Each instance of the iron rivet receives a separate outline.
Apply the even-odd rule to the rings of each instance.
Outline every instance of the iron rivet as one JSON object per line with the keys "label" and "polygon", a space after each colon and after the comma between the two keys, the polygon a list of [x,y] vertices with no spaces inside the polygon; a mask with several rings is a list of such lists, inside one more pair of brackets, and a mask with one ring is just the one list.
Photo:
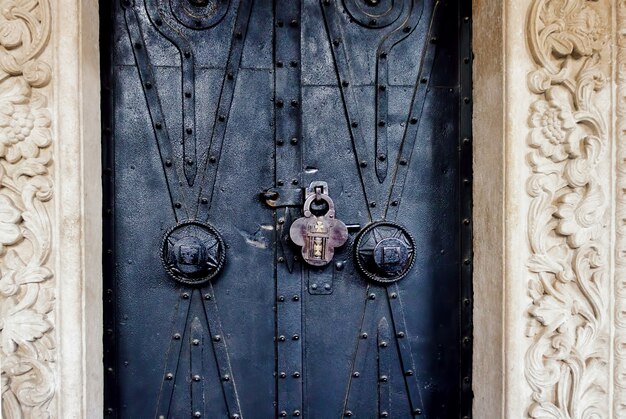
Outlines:
{"label": "iron rivet", "polygon": [[398,332],[397,335],[398,338],[403,338],[405,337],[405,333],[401,331],[402,332]]}
{"label": "iron rivet", "polygon": [[284,140],[282,139],[277,139],[277,144],[278,146],[282,146],[284,144]]}
{"label": "iron rivet", "polygon": [[409,33],[411,29],[411,27],[409,26],[407,26],[403,28],[403,30],[405,33]]}
{"label": "iron rivet", "polygon": [[329,6],[330,4],[330,0],[324,0],[324,4],[325,6]]}
{"label": "iron rivet", "polygon": [[353,377],[358,378],[360,375],[360,373],[358,372],[354,372],[353,375]]}
{"label": "iron rivet", "polygon": [[318,289],[318,285],[316,284],[312,284],[311,287],[312,290],[316,290]]}
{"label": "iron rivet", "polygon": [[284,185],[284,181],[282,180],[278,180],[277,183],[278,186],[282,186]]}
{"label": "iron rivet", "polygon": [[147,89],[151,89],[152,87],[152,83],[148,81],[148,82],[145,83],[145,86]]}
{"label": "iron rivet", "polygon": [[464,304],[467,306],[469,306],[471,302],[469,298],[465,298],[464,300]]}
{"label": "iron rivet", "polygon": [[465,179],[464,177],[463,182],[465,185],[469,185],[470,184],[470,180],[466,178]]}
{"label": "iron rivet", "polygon": [[349,82],[346,80],[345,79],[342,83],[343,88],[344,87],[348,87],[349,86]]}
{"label": "iron rivet", "polygon": [[386,160],[386,155],[384,154],[380,154],[378,157],[378,159],[382,162]]}
{"label": "iron rivet", "polygon": [[285,297],[283,296],[279,296],[278,299],[279,302],[283,302],[285,301]]}
{"label": "iron rivet", "polygon": [[220,122],[224,122],[226,118],[224,115],[219,115],[218,119]]}
{"label": "iron rivet", "polygon": [[464,225],[468,225],[470,224],[470,220],[468,219],[464,219],[463,222]]}
{"label": "iron rivet", "polygon": [[213,339],[215,342],[219,342],[221,340],[221,336],[219,335],[215,335],[213,338]]}
{"label": "iron rivet", "polygon": [[277,60],[276,65],[278,68],[282,68],[283,67],[283,63],[282,61],[278,61]]}
{"label": "iron rivet", "polygon": [[334,46],[339,46],[339,45],[341,41],[338,37],[337,39],[334,40],[333,43]]}
{"label": "iron rivet", "polygon": [[110,415],[114,412],[113,408],[107,408],[106,412],[108,412],[106,413]]}
{"label": "iron rivet", "polygon": [[470,265],[470,261],[469,259],[465,259],[464,261],[464,265]]}
{"label": "iron rivet", "polygon": [[180,209],[182,206],[183,205],[179,202],[177,202],[174,204],[175,208]]}
{"label": "iron rivet", "polygon": [[331,290],[331,285],[329,284],[325,284],[324,287],[326,291]]}
{"label": "iron rivet", "polygon": [[284,224],[285,220],[285,218],[284,217],[280,217],[277,221],[278,224]]}
{"label": "iron rivet", "polygon": [[464,381],[465,383],[469,383],[470,382],[470,378],[471,377],[468,376],[464,377]]}
{"label": "iron rivet", "polygon": [[280,417],[285,417],[287,416],[287,412],[285,411],[281,411],[279,414]]}
{"label": "iron rivet", "polygon": [[284,24],[282,20],[277,20],[277,26],[279,27],[283,27]]}
{"label": "iron rivet", "polygon": [[208,204],[208,199],[204,197],[202,198],[201,199],[201,203],[204,204]]}
{"label": "iron rivet", "polygon": [[299,410],[295,410],[293,414],[293,416],[298,417],[301,415],[300,411]]}
{"label": "iron rivet", "polygon": [[135,48],[139,50],[140,49],[142,48],[141,43],[137,42],[135,44]]}
{"label": "iron rivet", "polygon": [[396,200],[395,200],[391,202],[391,205],[394,206],[398,206],[398,203],[400,203]]}
{"label": "iron rivet", "polygon": [[362,333],[361,336],[362,339],[367,339],[368,336],[367,333]]}
{"label": "iron rivet", "polygon": [[382,59],[385,59],[387,57],[387,53],[386,52],[382,52],[380,55],[381,60]]}
{"label": "iron rivet", "polygon": [[193,376],[193,381],[198,382],[199,382],[201,378],[200,376],[196,374],[196,375]]}
{"label": "iron rivet", "polygon": [[470,342],[470,338],[468,337],[464,337],[463,339],[463,343],[465,344],[469,344]]}
{"label": "iron rivet", "polygon": [[384,411],[382,411],[380,416],[382,417],[380,418],[387,418],[389,416],[388,412]]}
{"label": "iron rivet", "polygon": [[411,376],[413,375],[413,371],[411,370],[407,370],[405,373],[406,376]]}
{"label": "iron rivet", "polygon": [[463,18],[463,21],[467,23],[468,21],[469,23],[469,16],[468,18],[467,16]]}
{"label": "iron rivet", "polygon": [[291,338],[296,341],[299,340],[299,336],[297,335],[295,335]]}
{"label": "iron rivet", "polygon": [[433,45],[434,44],[437,42],[437,38],[436,37],[432,37],[430,41]]}
{"label": "iron rivet", "polygon": [[297,371],[293,373],[293,377],[296,378],[300,378],[300,376],[301,376],[299,372],[297,372]]}
{"label": "iron rivet", "polygon": [[465,102],[463,103],[469,104],[470,102],[470,98],[468,97],[464,97],[463,101]]}
{"label": "iron rivet", "polygon": [[210,294],[205,294],[204,299],[207,300],[211,300],[211,298],[212,298]]}
{"label": "iron rivet", "polygon": [[422,84],[426,84],[428,80],[426,79],[428,78],[422,78],[421,81]]}
{"label": "iron rivet", "polygon": [[286,340],[285,336],[282,335],[278,337],[278,339],[280,342],[284,342]]}
{"label": "iron rivet", "polygon": [[372,19],[371,21],[370,19],[370,25],[374,25],[373,26],[377,25],[377,23],[378,23],[376,19]]}
{"label": "iron rivet", "polygon": [[190,98],[191,98],[192,95],[191,92],[185,92],[185,97]]}
{"label": "iron rivet", "polygon": [[295,100],[291,100],[291,106],[294,107],[298,107],[299,103],[298,101],[294,99]]}
{"label": "iron rivet", "polygon": [[237,39],[241,39],[242,37],[242,32],[238,31],[235,34],[235,38]]}
{"label": "iron rivet", "polygon": [[382,382],[386,382],[388,381],[388,377],[383,375],[384,376],[381,376],[379,380]]}
{"label": "iron rivet", "polygon": [[298,143],[298,139],[295,137],[290,140],[291,144],[296,145]]}
{"label": "iron rivet", "polygon": [[344,416],[348,417],[352,417],[353,413],[349,410],[345,412],[344,415]]}
{"label": "iron rivet", "polygon": [[160,129],[158,130],[162,129],[162,124],[158,122],[155,124],[156,129]]}
{"label": "iron rivet", "polygon": [[200,342],[200,340],[198,339],[193,339],[192,344],[195,346],[199,346]]}
{"label": "iron rivet", "polygon": [[229,80],[233,80],[234,76],[232,72],[228,72],[227,75],[227,79]]}
{"label": "iron rivet", "polygon": [[469,57],[465,57],[463,61],[464,61],[465,64],[468,64],[470,60]]}
{"label": "iron rivet", "polygon": [[384,91],[386,90],[386,86],[384,85],[379,85],[379,89],[380,91]]}
{"label": "iron rivet", "polygon": [[384,341],[380,343],[380,347],[384,348],[388,347],[388,343],[385,341]]}
{"label": "iron rivet", "polygon": [[294,185],[298,185],[299,181],[297,179],[293,179],[291,183]]}
{"label": "iron rivet", "polygon": [[396,299],[398,297],[397,293],[393,292],[395,293],[393,293],[390,295],[392,299]]}
{"label": "iron rivet", "polygon": [[168,159],[165,161],[165,165],[168,167],[171,167],[172,165],[172,161]]}
{"label": "iron rivet", "polygon": [[276,105],[277,107],[282,108],[284,104],[283,100],[279,100],[281,99],[277,100]]}
{"label": "iron rivet", "polygon": [[178,340],[182,339],[181,338],[181,335],[178,333],[177,333],[173,335],[173,339]]}
{"label": "iron rivet", "polygon": [[344,269],[344,263],[340,261],[336,262],[335,266],[336,270],[341,271]]}
{"label": "iron rivet", "polygon": [[280,378],[286,378],[286,374],[285,372],[281,372],[279,375]]}
{"label": "iron rivet", "polygon": [[278,258],[278,262],[281,263],[285,262],[284,261],[284,256],[283,258],[282,256]]}
{"label": "iron rivet", "polygon": [[229,381],[230,380],[230,376],[227,374],[223,376],[223,380],[225,381]]}
{"label": "iron rivet", "polygon": [[189,158],[187,160],[187,164],[191,166],[191,164],[192,166],[194,162],[193,159]]}
{"label": "iron rivet", "polygon": [[373,293],[370,293],[368,296],[368,297],[370,300],[374,300],[376,297],[377,296]]}
{"label": "iron rivet", "polygon": [[294,60],[290,61],[290,66],[295,68],[296,67],[298,66],[298,62]]}
{"label": "iron rivet", "polygon": [[380,120],[382,121],[379,121],[378,125],[381,127],[383,127],[387,124],[386,123],[384,120]]}
{"label": "iron rivet", "polygon": [[211,163],[215,163],[217,160],[218,159],[214,156],[210,156],[209,159],[209,160]]}
{"label": "iron rivet", "polygon": [[416,409],[412,412],[416,415],[422,415],[422,410],[418,408]]}
{"label": "iron rivet", "polygon": [[231,417],[231,419],[239,419],[240,417],[240,415],[236,413],[234,413]]}
{"label": "iron rivet", "polygon": [[187,128],[186,129],[186,133],[188,134],[192,134],[192,129],[193,128],[189,127]]}
{"label": "iron rivet", "polygon": [[365,161],[361,161],[360,164],[361,167],[363,168],[367,167],[367,162]]}
{"label": "iron rivet", "polygon": [[171,373],[167,373],[165,377],[166,380],[172,380],[173,378],[173,374]]}
{"label": "iron rivet", "polygon": [[417,124],[418,120],[416,117],[412,117],[410,120],[410,123],[413,124]]}
{"label": "iron rivet", "polygon": [[358,126],[358,122],[355,121],[351,123],[351,125],[353,128],[357,128]]}
{"label": "iron rivet", "polygon": [[376,208],[376,202],[372,201],[371,203],[370,201],[370,207],[374,208],[375,206]]}
{"label": "iron rivet", "polygon": [[108,367],[110,368],[107,368],[107,372],[109,373],[113,373],[113,371],[114,371],[112,367]]}
{"label": "iron rivet", "polygon": [[406,164],[407,166],[408,162],[405,158],[401,158],[399,162],[401,166],[402,165],[405,166]]}
{"label": "iron rivet", "polygon": [[184,54],[185,57],[188,58],[192,55],[191,54],[190,51],[185,51]]}
{"label": "iron rivet", "polygon": [[183,299],[189,299],[190,295],[187,293],[183,293],[182,296]]}
{"label": "iron rivet", "polygon": [[463,140],[463,144],[466,145],[468,145],[470,143],[470,139],[466,137]]}
{"label": "iron rivet", "polygon": [[294,295],[293,297],[293,301],[299,301],[300,297],[298,295]]}
{"label": "iron rivet", "polygon": [[290,26],[293,27],[297,27],[298,25],[298,21],[296,19],[292,19],[290,22]]}

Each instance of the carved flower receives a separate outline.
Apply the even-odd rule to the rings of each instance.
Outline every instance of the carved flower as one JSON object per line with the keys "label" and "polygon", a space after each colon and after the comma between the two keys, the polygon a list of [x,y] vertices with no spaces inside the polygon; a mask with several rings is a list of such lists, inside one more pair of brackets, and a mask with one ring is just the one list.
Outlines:
{"label": "carved flower", "polygon": [[30,308],[20,309],[13,298],[7,298],[0,307],[0,345],[4,353],[9,354],[15,352],[19,345],[26,345],[42,337],[44,333],[51,329],[51,325],[44,314],[38,312]]}
{"label": "carved flower", "polygon": [[49,112],[46,108],[46,102],[45,97],[37,93],[33,93],[26,81],[21,78],[16,77],[7,81],[3,87],[4,91],[0,98],[0,157],[5,157],[7,161],[14,163],[23,158],[37,157],[41,148],[48,146],[51,142],[50,126],[51,122]]}
{"label": "carved flower", "polygon": [[545,45],[557,56],[577,55],[582,56],[590,56],[595,51],[601,49],[601,45],[606,37],[606,30],[600,17],[596,11],[586,5],[585,0],[555,0],[548,2],[541,19],[547,24],[541,32],[540,38],[545,39]]}
{"label": "carved flower", "polygon": [[562,197],[555,216],[559,219],[558,225],[556,231],[560,234],[567,236],[568,243],[572,248],[577,248],[590,241],[596,239],[602,226],[604,197],[600,188],[590,184],[589,189],[587,193],[577,190],[568,193]]}
{"label": "carved flower", "polygon": [[20,240],[22,236],[19,224],[21,217],[21,213],[15,206],[12,200],[7,195],[0,195],[0,254],[4,254],[5,246],[15,244]]}
{"label": "carved flower", "polygon": [[539,149],[540,153],[545,157],[550,159],[555,162],[559,162],[564,160],[571,156],[576,154],[570,140],[577,127],[577,125],[567,100],[563,101],[558,99],[550,90],[546,95],[547,100],[538,100],[532,105],[529,123],[532,128],[529,141],[531,146]]}

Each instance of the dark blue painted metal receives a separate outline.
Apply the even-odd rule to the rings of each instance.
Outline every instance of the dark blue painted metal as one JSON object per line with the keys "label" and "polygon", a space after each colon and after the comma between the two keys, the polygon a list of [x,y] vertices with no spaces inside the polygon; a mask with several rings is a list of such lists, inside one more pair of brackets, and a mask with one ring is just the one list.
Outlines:
{"label": "dark blue painted metal", "polygon": [[[471,172],[471,65],[469,4],[459,0],[118,0],[102,3],[103,143],[105,206],[105,366],[110,370],[105,387],[105,413],[113,418],[226,417],[233,418],[308,417],[471,418],[471,222]],[[348,225],[349,239],[326,267],[312,267],[301,261],[300,250],[288,237],[291,224],[302,216],[303,188],[316,181],[326,181],[339,218]],[[207,226],[184,230],[190,238],[169,245],[165,265],[161,261],[166,234],[181,225]],[[370,234],[371,266],[357,267],[359,237]],[[217,265],[201,245],[208,240],[220,242],[226,257]],[[375,231],[379,225],[398,225],[399,239]],[[183,268],[202,273],[202,278],[178,278]],[[187,266],[211,259],[215,269]],[[371,247],[382,240],[389,246],[376,250]]]}

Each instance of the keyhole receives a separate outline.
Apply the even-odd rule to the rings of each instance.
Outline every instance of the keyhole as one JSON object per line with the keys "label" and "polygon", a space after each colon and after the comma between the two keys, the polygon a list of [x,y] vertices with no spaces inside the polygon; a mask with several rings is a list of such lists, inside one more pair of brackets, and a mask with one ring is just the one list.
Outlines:
{"label": "keyhole", "polygon": [[325,200],[321,199],[318,201],[313,201],[310,206],[310,210],[312,214],[318,217],[325,215],[328,211],[329,207],[328,203]]}

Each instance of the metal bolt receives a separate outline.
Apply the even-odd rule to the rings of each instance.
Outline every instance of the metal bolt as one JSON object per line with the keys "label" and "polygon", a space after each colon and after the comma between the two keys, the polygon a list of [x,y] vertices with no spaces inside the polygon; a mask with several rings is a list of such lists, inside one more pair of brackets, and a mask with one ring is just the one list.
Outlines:
{"label": "metal bolt", "polygon": [[280,342],[284,342],[286,339],[284,335],[282,335],[278,337],[278,339]]}
{"label": "metal bolt", "polygon": [[218,119],[220,122],[224,122],[226,118],[224,115],[220,115],[219,114]]}
{"label": "metal bolt", "polygon": [[285,417],[287,416],[287,412],[285,411],[281,411],[279,414],[280,417]]}
{"label": "metal bolt", "polygon": [[182,298],[185,299],[189,299],[190,296],[188,292],[187,294],[186,292],[182,294]]}
{"label": "metal bolt", "polygon": [[325,284],[324,287],[326,291],[331,290],[331,285],[329,284]]}
{"label": "metal bolt", "polygon": [[383,341],[380,343],[380,347],[385,348],[389,345],[388,344],[386,341]]}
{"label": "metal bolt", "polygon": [[318,285],[314,283],[314,284],[311,285],[311,289],[313,290],[317,290],[318,289]]}
{"label": "metal bolt", "polygon": [[165,377],[166,380],[172,380],[174,376],[173,375],[172,373],[167,373]]}
{"label": "metal bolt", "polygon": [[172,161],[168,159],[165,160],[165,164],[167,167],[171,167],[172,165]]}
{"label": "metal bolt", "polygon": [[282,61],[278,61],[277,60],[276,65],[278,68],[282,68],[283,67],[283,63]]}
{"label": "metal bolt", "polygon": [[199,382],[201,378],[199,374],[198,376],[197,374],[192,377],[193,381],[198,382]]}
{"label": "metal bolt", "polygon": [[181,335],[179,333],[175,333],[173,336],[173,339],[178,340],[182,339],[181,338]]}
{"label": "metal bolt", "polygon": [[373,293],[370,293],[368,296],[368,297],[370,300],[374,300],[376,297],[377,296]]}
{"label": "metal bolt", "polygon": [[179,202],[177,202],[173,205],[178,209],[180,209],[182,206],[183,205]]}
{"label": "metal bolt", "polygon": [[293,335],[292,339],[296,341],[299,340],[299,335],[295,334],[296,335]]}
{"label": "metal bolt", "polygon": [[464,302],[465,306],[469,306],[471,302],[469,298],[465,298],[463,302]]}
{"label": "metal bolt", "polygon": [[468,97],[464,97],[463,101],[464,101],[465,104],[469,104],[470,102],[470,98]]}
{"label": "metal bolt", "polygon": [[389,417],[389,415],[387,411],[383,411],[384,412],[381,412],[380,416],[382,417],[380,418],[385,418]]}
{"label": "metal bolt", "polygon": [[192,166],[194,162],[193,159],[189,158],[188,158],[186,162],[187,162],[187,164],[191,166],[191,164]]}
{"label": "metal bolt", "polygon": [[470,342],[470,338],[468,337],[464,337],[463,339],[463,343],[465,344],[469,344]]}
{"label": "metal bolt", "polygon": [[281,372],[279,375],[280,378],[284,378],[286,377],[286,373],[285,372]]}
{"label": "metal bolt", "polygon": [[294,137],[290,140],[290,141],[292,145],[296,145],[298,142],[298,138]]}
{"label": "metal bolt", "polygon": [[219,335],[215,335],[213,338],[214,341],[217,342],[221,341],[221,336]]}
{"label": "metal bolt", "polygon": [[200,340],[198,339],[194,339],[193,338],[192,343],[194,346],[198,346],[200,344]]}
{"label": "metal bolt", "polygon": [[401,331],[397,333],[397,337],[399,338],[403,338],[405,337],[405,333]]}
{"label": "metal bolt", "polygon": [[276,141],[278,146],[282,146],[284,144],[284,140],[282,139],[277,139],[277,141]]}
{"label": "metal bolt", "polygon": [[148,89],[151,89],[152,87],[152,83],[149,81],[145,83],[145,87]]}
{"label": "metal bolt", "polygon": [[279,302],[284,302],[285,298],[284,296],[279,296],[278,299]]}
{"label": "metal bolt", "polygon": [[395,293],[391,293],[390,296],[392,299],[397,299],[398,295],[398,294],[394,292]]}
{"label": "metal bolt", "polygon": [[367,339],[368,336],[367,333],[362,333],[361,336],[362,339]]}
{"label": "metal bolt", "polygon": [[278,224],[284,224],[285,220],[285,218],[284,217],[280,217],[277,221]]}
{"label": "metal bolt", "polygon": [[208,199],[204,197],[202,199],[201,197],[201,202],[202,204],[206,204],[208,203]]}
{"label": "metal bolt", "polygon": [[360,375],[360,373],[358,372],[354,372],[353,375],[353,377],[358,378]]}
{"label": "metal bolt", "polygon": [[293,301],[299,301],[300,297],[298,295],[294,295],[293,297]]}
{"label": "metal bolt", "polygon": [[468,225],[470,224],[470,220],[468,219],[464,219],[463,222],[464,225]]}
{"label": "metal bolt", "polygon": [[211,300],[211,298],[212,298],[210,294],[205,294],[204,297],[205,300]]}
{"label": "metal bolt", "polygon": [[464,261],[464,265],[470,265],[470,261],[469,259],[465,259]]}
{"label": "metal bolt", "polygon": [[416,408],[413,412],[414,415],[422,415],[422,409],[418,408]]}
{"label": "metal bolt", "polygon": [[299,410],[296,410],[293,412],[293,416],[298,417],[302,414],[301,413]]}
{"label": "metal bolt", "polygon": [[382,382],[388,382],[388,377],[384,375],[382,376],[378,379]]}
{"label": "metal bolt", "polygon": [[370,207],[374,208],[375,206],[376,208],[376,202],[372,201],[371,203],[370,201]]}
{"label": "metal bolt", "polygon": [[410,120],[410,123],[413,124],[417,124],[418,120],[416,117],[412,117]]}
{"label": "metal bolt", "polygon": [[293,373],[293,377],[296,378],[300,378],[301,374],[300,373],[296,371],[296,372]]}
{"label": "metal bolt", "polygon": [[352,417],[353,415],[353,413],[349,410],[347,410],[344,414],[344,416],[348,417]]}
{"label": "metal bolt", "polygon": [[293,179],[291,183],[294,185],[298,185],[299,181],[297,179]]}
{"label": "metal bolt", "polygon": [[230,376],[227,374],[226,373],[223,377],[223,381],[228,381],[230,380]]}
{"label": "metal bolt", "polygon": [[406,376],[412,376],[414,374],[412,370],[407,370],[405,373]]}
{"label": "metal bolt", "polygon": [[398,206],[398,203],[400,203],[396,200],[395,200],[391,202],[391,206]]}

